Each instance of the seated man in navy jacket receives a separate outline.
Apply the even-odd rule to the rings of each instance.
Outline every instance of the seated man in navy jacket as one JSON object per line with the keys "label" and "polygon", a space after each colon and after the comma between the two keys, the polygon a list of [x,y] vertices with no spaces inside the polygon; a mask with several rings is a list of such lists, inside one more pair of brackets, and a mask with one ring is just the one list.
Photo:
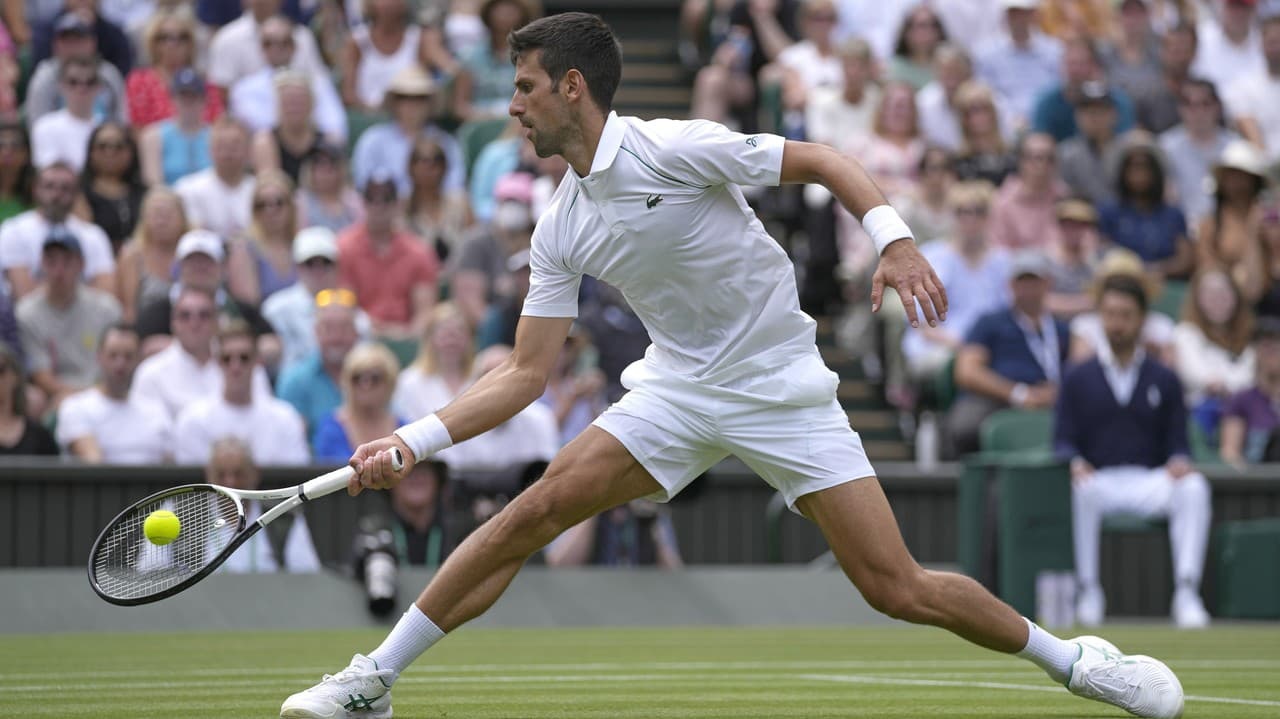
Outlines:
{"label": "seated man in navy jacket", "polygon": [[1056,408],[1054,439],[1055,455],[1071,464],[1073,527],[1076,572],[1080,588],[1077,604],[1077,621],[1084,625],[1098,625],[1105,615],[1105,600],[1098,577],[1100,531],[1103,517],[1113,514],[1168,517],[1176,585],[1172,604],[1173,618],[1179,627],[1203,627],[1210,619],[1198,594],[1211,517],[1211,492],[1207,480],[1190,465],[1183,388],[1175,372],[1145,354],[1139,341],[1148,306],[1142,285],[1132,277],[1116,275],[1103,281],[1098,309],[1110,350],[1071,369],[1064,377]]}
{"label": "seated man in navy jacket", "polygon": [[1011,306],[983,315],[974,324],[957,354],[954,371],[956,385],[962,392],[949,411],[947,422],[952,457],[978,450],[981,423],[990,415],[1001,408],[1049,409],[1056,400],[1060,371],[1069,351],[1069,330],[1066,324],[1056,319],[1048,312],[1046,302],[1051,283],[1049,258],[1039,251],[1029,250],[1014,255],[1010,269]]}

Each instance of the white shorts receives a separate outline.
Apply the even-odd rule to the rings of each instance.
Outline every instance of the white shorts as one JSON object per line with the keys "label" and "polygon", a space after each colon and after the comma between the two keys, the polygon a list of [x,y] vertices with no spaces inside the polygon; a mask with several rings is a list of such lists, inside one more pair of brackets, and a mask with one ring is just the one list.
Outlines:
{"label": "white shorts", "polygon": [[799,406],[748,399],[701,396],[686,392],[669,392],[648,384],[635,387],[595,420],[593,424],[617,438],[664,489],[652,499],[668,501],[697,477],[730,454],[736,456],[782,494],[790,509],[801,496],[875,474],[858,435],[851,429],[846,413],[834,398],[820,404]]}

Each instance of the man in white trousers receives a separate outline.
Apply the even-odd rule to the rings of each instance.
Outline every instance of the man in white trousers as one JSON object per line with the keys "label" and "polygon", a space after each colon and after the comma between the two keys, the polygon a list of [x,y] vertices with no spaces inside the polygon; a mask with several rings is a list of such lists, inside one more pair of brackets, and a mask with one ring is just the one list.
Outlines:
{"label": "man in white trousers", "polygon": [[1102,521],[1107,515],[1122,514],[1149,517],[1168,517],[1175,581],[1171,612],[1178,627],[1204,627],[1210,619],[1198,592],[1210,528],[1211,492],[1207,479],[1190,465],[1183,388],[1175,372],[1145,354],[1140,341],[1149,302],[1140,281],[1128,276],[1113,276],[1104,280],[1097,307],[1110,350],[1072,369],[1064,378],[1055,413],[1055,454],[1071,463],[1074,552],[1078,584],[1077,621],[1086,627],[1101,624],[1105,614],[1105,598],[1099,580],[1099,543]]}
{"label": "man in white trousers", "polygon": [[630,391],[560,452],[544,476],[463,541],[381,645],[315,686],[285,699],[282,718],[391,717],[390,687],[402,671],[444,635],[490,608],[529,557],[566,529],[602,511],[645,496],[668,500],[711,465],[733,453],[784,495],[789,505],[819,525],[848,577],[872,606],[896,618],[943,627],[981,646],[1026,657],[1076,693],[1150,717],[1178,717],[1183,690],[1171,671],[1155,659],[1124,655],[1095,636],[1063,642],[1023,618],[966,576],[924,570],[909,556],[886,498],[835,395],[837,377],[824,366],[815,346],[815,322],[800,311],[792,264],[746,203],[739,186],[819,182],[861,220],[883,257],[873,280],[872,306],[878,310],[886,285],[902,294],[911,325],[945,319],[946,293],[899,218],[858,163],[824,146],[786,141],[777,135],[741,135],[712,122],[642,121],[609,112],[621,73],[621,50],[610,28],[594,15],[570,12],[539,19],[510,34],[516,73],[509,113],[520,121],[539,156],[562,155],[571,167],[532,235],[530,286],[511,357],[443,409],[356,450],[350,492],[391,487],[410,469],[392,470],[392,448],[417,461],[502,423],[540,396],[575,317],[580,277],[589,274],[619,289],[646,326],[654,343],[621,380]]}

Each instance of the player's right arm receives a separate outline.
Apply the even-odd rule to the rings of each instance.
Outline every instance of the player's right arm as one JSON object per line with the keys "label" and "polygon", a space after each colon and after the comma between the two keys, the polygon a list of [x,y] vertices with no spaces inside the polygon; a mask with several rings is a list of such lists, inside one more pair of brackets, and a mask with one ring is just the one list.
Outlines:
{"label": "player's right arm", "polygon": [[[414,427],[430,428],[420,435],[429,441],[446,446],[467,440],[502,424],[537,399],[544,391],[554,363],[566,340],[573,317],[540,317],[523,315],[518,323],[514,348],[509,358],[496,368],[482,377],[452,402],[435,414],[402,428],[392,435],[361,446],[352,457],[351,464],[357,471],[348,486],[349,493],[356,494],[365,488],[384,489],[392,486],[409,473],[414,463],[443,447],[423,453],[406,441],[405,435],[419,436]],[[391,471],[389,450],[397,446],[406,458],[404,469],[399,472]],[[428,432],[437,433],[433,441]],[[438,433],[442,430],[448,433],[442,437]]]}

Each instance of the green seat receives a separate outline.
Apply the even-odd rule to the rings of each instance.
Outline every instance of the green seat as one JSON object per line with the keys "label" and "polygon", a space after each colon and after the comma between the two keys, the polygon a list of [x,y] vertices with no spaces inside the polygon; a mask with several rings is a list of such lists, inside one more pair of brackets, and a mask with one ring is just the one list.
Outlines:
{"label": "green seat", "polygon": [[1052,449],[1053,416],[1049,410],[1033,410],[1007,409],[998,411],[988,417],[983,423],[980,430],[980,445],[982,453],[1026,452],[1031,451],[1047,452]]}
{"label": "green seat", "polygon": [[1280,518],[1225,521],[1216,529],[1213,547],[1217,595],[1216,616],[1255,619],[1280,619],[1280,546]]}
{"label": "green seat", "polygon": [[1177,321],[1180,317],[1183,304],[1190,284],[1184,281],[1165,281],[1162,294],[1152,303],[1152,309]]}
{"label": "green seat", "polygon": [[417,354],[419,347],[419,341],[415,339],[396,339],[382,338],[378,340],[393,352],[402,368],[406,367],[413,362]]}
{"label": "green seat", "polygon": [[457,138],[462,149],[465,160],[466,173],[470,178],[474,163],[486,145],[501,136],[509,121],[506,117],[492,119],[471,121],[463,124],[457,129]]}
{"label": "green seat", "polygon": [[1199,464],[1208,464],[1219,465],[1223,464],[1215,440],[1206,434],[1202,426],[1193,418],[1188,418],[1188,441],[1192,461]]}

